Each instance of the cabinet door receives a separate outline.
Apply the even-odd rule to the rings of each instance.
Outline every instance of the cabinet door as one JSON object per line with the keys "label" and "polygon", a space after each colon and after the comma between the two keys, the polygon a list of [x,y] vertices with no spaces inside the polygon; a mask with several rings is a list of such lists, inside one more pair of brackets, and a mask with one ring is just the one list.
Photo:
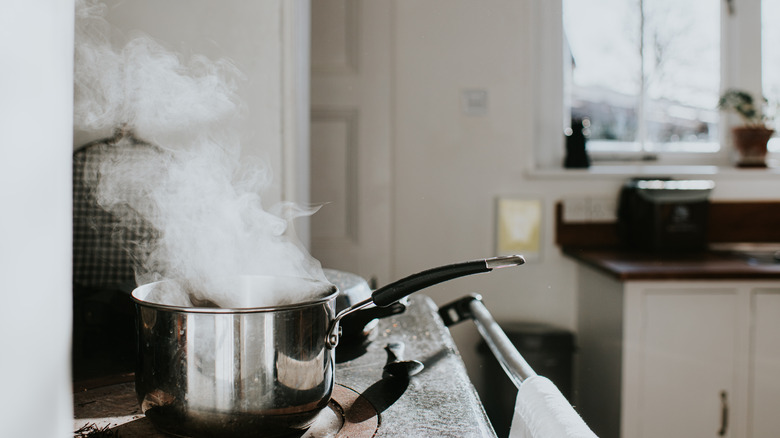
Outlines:
{"label": "cabinet door", "polygon": [[780,430],[780,415],[777,414],[780,404],[780,344],[780,289],[757,289],[752,295],[752,313],[753,329],[751,335],[750,385],[749,406],[749,435],[754,438],[776,436]]}
{"label": "cabinet door", "polygon": [[725,427],[728,419],[728,407],[735,395],[738,324],[738,301],[735,289],[710,290],[692,289],[646,289],[643,294],[640,358],[639,408],[641,412],[639,435],[644,438],[671,437],[714,437],[730,435]]}

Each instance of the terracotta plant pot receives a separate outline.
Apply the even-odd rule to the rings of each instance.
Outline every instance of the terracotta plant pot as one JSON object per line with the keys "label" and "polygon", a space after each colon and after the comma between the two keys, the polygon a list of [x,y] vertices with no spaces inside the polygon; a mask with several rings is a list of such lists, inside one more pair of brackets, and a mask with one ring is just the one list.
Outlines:
{"label": "terracotta plant pot", "polygon": [[734,127],[732,131],[734,142],[734,146],[738,153],[737,167],[766,167],[767,144],[774,131],[763,127]]}

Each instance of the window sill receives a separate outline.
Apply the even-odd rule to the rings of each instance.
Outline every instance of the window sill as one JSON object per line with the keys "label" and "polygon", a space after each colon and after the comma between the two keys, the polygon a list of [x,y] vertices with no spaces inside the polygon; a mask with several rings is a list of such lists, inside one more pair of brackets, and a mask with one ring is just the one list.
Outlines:
{"label": "window sill", "polygon": [[539,169],[528,169],[525,174],[531,179],[623,179],[629,177],[668,177],[678,179],[687,178],[750,179],[774,179],[780,176],[780,167],[754,168],[739,168],[731,166],[699,165],[634,164],[603,165],[596,164],[586,169],[567,169],[561,168]]}

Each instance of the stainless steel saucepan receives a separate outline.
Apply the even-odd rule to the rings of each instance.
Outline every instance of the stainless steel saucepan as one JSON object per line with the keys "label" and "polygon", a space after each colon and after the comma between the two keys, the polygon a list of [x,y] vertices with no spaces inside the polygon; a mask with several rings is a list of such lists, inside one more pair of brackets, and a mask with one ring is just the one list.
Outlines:
{"label": "stainless steel saucepan", "polygon": [[[311,292],[312,298],[304,302],[271,307],[229,308],[172,306],[153,301],[159,289],[169,287],[168,281],[145,284],[132,292],[138,314],[138,352],[136,376],[136,390],[142,410],[157,428],[166,433],[187,437],[267,437],[303,434],[321,410],[326,407],[334,386],[334,351],[339,339],[339,326],[342,318],[371,305],[388,306],[410,294],[435,284],[459,277],[525,263],[522,256],[506,256],[447,265],[417,273],[376,290],[366,299],[336,313],[334,304],[339,292],[332,284],[301,279],[285,279],[284,283]],[[246,276],[235,282],[238,294],[248,295],[278,284],[278,277]]]}

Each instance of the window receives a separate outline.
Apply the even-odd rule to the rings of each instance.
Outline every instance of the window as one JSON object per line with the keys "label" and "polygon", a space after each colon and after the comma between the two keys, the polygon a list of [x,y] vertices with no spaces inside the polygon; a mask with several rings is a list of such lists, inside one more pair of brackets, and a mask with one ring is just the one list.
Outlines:
{"label": "window", "polygon": [[[780,30],[776,23],[776,17],[780,17],[780,0],[762,0],[762,86],[764,97],[771,98],[776,102],[774,106],[770,105],[769,109],[770,115],[774,117],[775,123],[774,129],[778,131],[777,118],[780,117],[777,104],[780,99]],[[769,151],[772,153],[780,153],[780,138],[776,132],[774,137],[769,141]]]}
{"label": "window", "polygon": [[[780,29],[770,24],[771,17],[780,17],[780,0],[724,0],[720,2],[709,0],[563,0],[564,94],[565,124],[572,119],[589,119],[588,149],[594,159],[648,159],[691,156],[703,164],[714,163],[722,156],[720,144],[727,139],[721,126],[726,120],[716,108],[722,90],[732,87],[746,89],[776,100],[780,95]],[[763,38],[763,52],[758,50]],[[780,144],[774,138],[778,153]]]}

